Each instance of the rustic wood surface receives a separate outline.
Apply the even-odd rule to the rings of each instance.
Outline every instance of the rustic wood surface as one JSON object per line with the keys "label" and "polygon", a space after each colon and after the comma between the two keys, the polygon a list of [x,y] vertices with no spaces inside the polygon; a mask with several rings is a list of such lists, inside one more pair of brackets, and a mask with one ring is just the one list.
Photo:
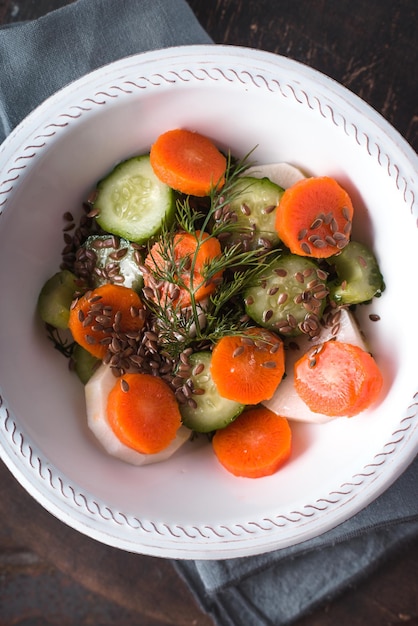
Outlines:
{"label": "rustic wood surface", "polygon": [[[106,626],[116,624],[128,626],[211,626],[212,620],[201,612],[187,588],[175,573],[170,563],[162,559],[125,553],[98,543],[77,533],[54,518],[28,496],[4,466],[0,464],[0,626],[22,625],[29,626]],[[275,52],[300,61],[323,72],[346,86],[378,110],[417,150],[418,146],[418,39],[418,0],[296,0],[189,0],[190,5],[215,42],[249,46]],[[379,569],[348,589],[337,599],[320,607],[311,615],[298,621],[294,626],[371,626],[418,625],[418,540],[388,559]],[[63,0],[0,0],[0,25],[35,18],[71,2]]]}

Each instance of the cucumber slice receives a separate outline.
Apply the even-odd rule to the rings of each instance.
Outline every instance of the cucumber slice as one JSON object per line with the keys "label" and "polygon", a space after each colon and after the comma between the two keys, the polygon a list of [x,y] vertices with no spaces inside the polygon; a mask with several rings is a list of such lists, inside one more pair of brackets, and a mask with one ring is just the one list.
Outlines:
{"label": "cucumber slice", "polygon": [[143,276],[137,261],[139,251],[132,243],[122,238],[108,235],[93,235],[88,238],[78,252],[75,269],[88,283],[90,287],[95,288],[107,283],[112,283],[131,288],[138,292],[143,288]]}
{"label": "cucumber slice", "polygon": [[101,363],[101,361],[95,357],[86,350],[83,347],[76,343],[73,350],[72,357],[75,372],[80,380],[84,385],[88,382]]}
{"label": "cucumber slice", "polygon": [[191,379],[194,389],[198,389],[202,391],[201,395],[195,394],[193,396],[195,407],[188,404],[180,404],[180,410],[184,425],[196,432],[206,433],[226,427],[230,423],[243,411],[244,405],[220,396],[210,374],[211,352],[202,351],[192,354],[189,359],[192,370]]}
{"label": "cucumber slice", "polygon": [[320,320],[322,316],[328,293],[326,285],[327,274],[311,259],[291,254],[287,254],[277,259],[261,277],[255,285],[248,288],[244,293],[246,312],[257,324],[286,336],[293,336],[304,333],[314,337],[320,332]]}
{"label": "cucumber slice", "polygon": [[175,195],[172,189],[157,178],[150,163],[149,155],[144,155],[131,158],[121,163],[106,177],[98,183],[94,209],[98,210],[97,223],[106,231],[137,243],[144,243],[159,233],[164,223],[170,224],[174,218],[175,208]]}
{"label": "cucumber slice", "polygon": [[37,309],[42,321],[59,329],[67,329],[71,304],[75,294],[78,290],[78,280],[76,276],[68,270],[63,270],[58,272],[48,279],[42,288],[38,298]]}
{"label": "cucumber slice", "polygon": [[369,301],[374,297],[381,294],[384,289],[384,280],[379,268],[376,258],[371,250],[364,244],[354,241],[350,241],[339,254],[329,258],[327,262],[334,265],[337,275],[337,279],[329,284],[330,298],[339,304],[346,305],[358,304]]}
{"label": "cucumber slice", "polygon": [[255,177],[245,176],[239,179],[234,186],[232,201],[228,204],[228,213],[220,216],[218,220],[230,219],[234,224],[234,228],[225,242],[228,246],[241,243],[245,249],[252,250],[259,248],[271,248],[279,244],[279,239],[275,227],[276,210],[284,190],[266,178],[259,179]]}

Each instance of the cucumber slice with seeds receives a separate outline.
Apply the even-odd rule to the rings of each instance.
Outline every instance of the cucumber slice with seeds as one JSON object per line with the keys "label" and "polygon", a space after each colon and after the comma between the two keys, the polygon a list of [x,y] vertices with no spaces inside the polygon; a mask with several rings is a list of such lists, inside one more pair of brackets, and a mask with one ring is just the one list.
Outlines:
{"label": "cucumber slice with seeds", "polygon": [[91,377],[101,364],[101,361],[92,355],[79,344],[75,344],[72,355],[72,359],[74,370],[80,380],[83,384],[87,384]]}
{"label": "cucumber slice with seeds", "polygon": [[350,241],[339,254],[329,258],[327,262],[334,266],[337,274],[337,279],[331,282],[329,287],[330,293],[330,298],[339,304],[346,305],[358,304],[369,301],[374,297],[381,294],[384,289],[384,281],[376,258],[371,250],[364,244],[354,241]]}
{"label": "cucumber slice with seeds", "polygon": [[258,324],[286,336],[293,336],[304,333],[314,337],[320,332],[320,322],[326,302],[328,291],[326,284],[327,274],[317,266],[314,260],[291,254],[287,254],[277,259],[255,285],[248,288],[244,295],[247,314]]}
{"label": "cucumber slice with seeds", "polygon": [[266,178],[261,179],[244,175],[234,185],[232,201],[227,205],[227,211],[215,216],[219,220],[230,220],[235,226],[225,241],[226,245],[242,244],[245,249],[270,248],[274,247],[280,242],[275,228],[276,210],[284,190]]}
{"label": "cucumber slice with seeds", "polygon": [[171,224],[174,218],[175,208],[175,195],[173,190],[157,178],[150,163],[149,155],[144,155],[131,158],[121,163],[106,177],[98,183],[94,207],[98,212],[97,221],[103,230],[137,243],[145,243],[160,232],[164,223]]}
{"label": "cucumber slice with seeds", "polygon": [[78,280],[76,276],[68,270],[63,270],[58,272],[48,279],[42,288],[38,298],[37,309],[42,321],[58,329],[67,329],[71,304],[75,294],[78,290]]}
{"label": "cucumber slice with seeds", "polygon": [[226,427],[230,423],[243,411],[244,405],[220,396],[210,374],[211,352],[202,351],[192,354],[189,359],[191,367],[191,380],[193,384],[193,388],[201,392],[192,396],[194,402],[192,407],[190,404],[180,404],[180,410],[184,425],[196,432],[206,433]]}

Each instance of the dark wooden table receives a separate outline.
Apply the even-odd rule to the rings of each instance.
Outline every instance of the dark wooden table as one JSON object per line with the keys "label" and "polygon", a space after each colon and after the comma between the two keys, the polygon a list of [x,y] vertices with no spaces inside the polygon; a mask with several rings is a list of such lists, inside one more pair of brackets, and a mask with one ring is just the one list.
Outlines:
{"label": "dark wooden table", "polygon": [[[70,529],[50,515],[29,497],[0,463],[0,626],[16,625],[103,626],[114,624],[126,626],[209,626],[213,623],[196,605],[188,590],[166,560],[129,554],[99,544]],[[190,0],[190,5],[215,42],[249,46],[275,52],[303,62],[336,79],[376,108],[417,150],[418,146],[418,0],[209,0]],[[418,625],[418,540],[387,560],[385,564],[330,603],[320,607],[311,615],[298,621],[296,626],[391,626],[398,624]],[[67,0],[0,0],[0,24],[32,19],[71,2]]]}

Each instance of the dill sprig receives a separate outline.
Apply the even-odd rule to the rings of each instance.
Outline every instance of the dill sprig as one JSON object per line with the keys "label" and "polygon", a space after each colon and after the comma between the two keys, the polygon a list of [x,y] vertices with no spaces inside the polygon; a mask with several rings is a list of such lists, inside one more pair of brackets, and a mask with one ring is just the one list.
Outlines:
{"label": "dill sprig", "polygon": [[188,196],[177,201],[177,215],[176,219],[178,227],[188,233],[194,235],[198,227],[202,231],[206,231],[210,226],[210,235],[214,237],[218,237],[224,233],[230,232],[238,228],[234,222],[214,220],[215,214],[221,211],[226,207],[234,200],[238,193],[242,193],[242,188],[239,192],[236,188],[240,177],[251,164],[249,159],[255,148],[238,161],[235,161],[229,152],[227,159],[227,165],[224,185],[221,187],[217,184],[212,187],[209,197],[209,209],[205,211],[191,209],[190,200]]}
{"label": "dill sprig", "polygon": [[47,323],[45,325],[48,339],[53,343],[54,348],[67,358],[71,357],[74,349],[75,343],[65,332],[61,333],[57,328]]}
{"label": "dill sprig", "polygon": [[[242,333],[251,322],[246,316],[243,294],[247,288],[260,278],[277,255],[279,251],[253,250],[243,250],[239,243],[224,247],[220,255],[206,262],[200,272],[199,282],[195,283],[194,272],[199,252],[204,241],[213,236],[220,240],[238,228],[233,220],[219,220],[214,217],[232,202],[242,190],[236,189],[240,176],[250,165],[248,160],[252,151],[236,163],[229,154],[224,186],[220,189],[216,184],[211,190],[208,211],[192,207],[189,196],[177,200],[176,222],[170,228],[164,227],[158,241],[158,258],[152,258],[152,248],[150,252],[153,263],[150,271],[155,285],[166,285],[158,297],[145,295],[148,307],[158,328],[160,343],[164,344],[164,351],[177,358],[186,348],[200,349],[214,343],[223,336]],[[196,248],[193,254],[180,259],[176,257],[175,236],[180,232],[188,233],[196,239]],[[202,303],[195,298],[200,286],[216,281],[217,289]],[[177,289],[187,292],[190,305],[182,308],[175,296]],[[189,280],[184,280],[186,274]]]}

